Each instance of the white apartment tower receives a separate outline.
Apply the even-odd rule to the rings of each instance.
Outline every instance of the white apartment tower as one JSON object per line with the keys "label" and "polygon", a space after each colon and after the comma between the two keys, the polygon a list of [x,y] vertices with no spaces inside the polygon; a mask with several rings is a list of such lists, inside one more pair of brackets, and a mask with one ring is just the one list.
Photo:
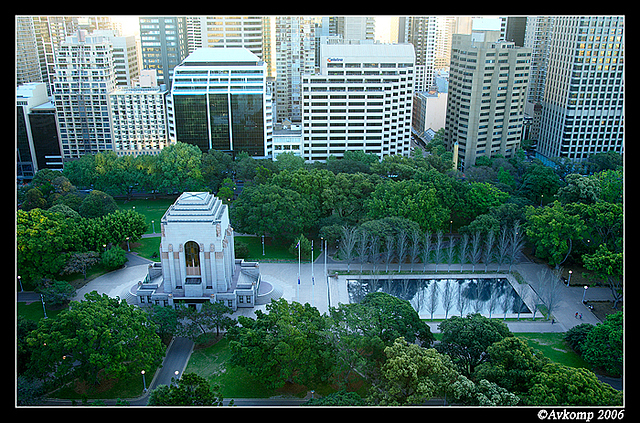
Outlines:
{"label": "white apartment tower", "polygon": [[[119,156],[126,155],[157,155],[160,150],[168,145],[168,130],[165,98],[168,92],[164,84],[159,87],[155,83],[155,70],[147,70],[142,72],[140,85],[136,87],[121,87],[109,93],[109,108],[112,125],[113,148]],[[153,73],[150,79],[147,73]]]}
{"label": "white apartment tower", "polygon": [[284,119],[289,119],[293,122],[300,122],[302,117],[301,96],[302,75],[307,74],[313,74],[315,67],[315,28],[311,18],[292,16],[290,17],[276,17],[276,68],[277,78],[276,83],[277,121],[281,122]]}
{"label": "white apartment tower", "polygon": [[359,43],[351,40],[351,44],[321,44],[320,49],[320,74],[303,76],[302,155],[306,160],[325,160],[331,155],[340,158],[347,151],[359,150],[377,155],[381,158],[388,155],[408,155],[410,151],[412,104],[414,77],[415,54],[412,44],[395,44]]}
{"label": "white apartment tower", "polygon": [[553,17],[548,30],[546,69],[540,124],[537,153],[547,158],[562,157],[583,161],[592,154],[609,151],[623,153],[624,133],[624,16],[560,16]]}
{"label": "white apartment tower", "polygon": [[531,55],[531,49],[515,46],[513,42],[499,41],[500,31],[482,30],[478,31],[474,30],[471,35],[461,34],[453,34],[449,82],[445,134],[448,149],[453,150],[457,142],[459,162],[463,167],[475,164],[476,157],[481,156],[489,157],[499,154],[505,157],[513,157],[520,143],[523,123],[523,117]]}
{"label": "white apartment tower", "polygon": [[64,159],[78,158],[84,154],[92,154],[112,149],[111,129],[109,116],[108,93],[114,90],[116,81],[113,56],[113,46],[107,37],[100,35],[89,35],[85,30],[79,30],[76,35],[68,36],[57,50],[55,67],[56,71],[54,98]]}

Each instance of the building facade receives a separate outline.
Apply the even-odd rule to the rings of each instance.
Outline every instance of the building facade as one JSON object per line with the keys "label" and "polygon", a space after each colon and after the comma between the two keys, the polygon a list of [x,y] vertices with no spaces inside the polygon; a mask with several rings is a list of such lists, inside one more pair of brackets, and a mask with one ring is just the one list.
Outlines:
{"label": "building facade", "polygon": [[45,83],[28,83],[17,87],[16,93],[17,118],[16,131],[16,150],[17,178],[21,180],[30,180],[38,170],[45,168],[57,170],[62,170],[63,166],[60,142],[57,131],[56,112],[55,108],[49,99]]}
{"label": "building facade", "polygon": [[148,274],[144,281],[140,282],[136,293],[139,305],[156,305],[176,307],[187,305],[198,309],[206,302],[221,302],[235,310],[239,307],[254,307],[260,282],[260,273],[257,263],[246,263],[241,260],[236,261],[234,250],[234,234],[229,220],[228,207],[218,198],[207,192],[184,192],[165,213],[161,220],[161,242],[160,247],[161,263],[149,266]]}
{"label": "building facade", "polygon": [[321,44],[321,64],[319,74],[303,76],[302,155],[306,160],[325,160],[331,155],[340,158],[348,150],[360,150],[382,157],[395,154],[406,155],[410,153],[412,103],[415,56],[413,46],[409,44],[379,44],[370,42],[363,44],[353,41],[349,44]]}
{"label": "building facade", "polygon": [[[159,87],[151,84],[142,84],[138,87],[130,87],[120,88],[109,93],[109,109],[112,125],[113,149],[119,156],[126,155],[157,155],[160,150],[168,145],[168,130],[165,98],[169,92],[164,84]],[[141,81],[147,79],[141,77]]]}
{"label": "building facade", "polygon": [[499,154],[505,157],[513,157],[521,140],[524,108],[529,75],[531,49],[515,46],[513,42],[499,41],[500,31],[484,30],[474,30],[471,35],[461,34],[453,34],[445,132],[445,138],[450,152],[458,145],[458,162],[462,167],[475,164],[476,157],[483,156],[490,157]]}
{"label": "building facade", "polygon": [[92,154],[113,149],[108,104],[108,93],[114,90],[116,81],[112,45],[107,36],[99,35],[89,35],[85,30],[78,30],[77,34],[66,38],[65,42],[61,43],[56,53],[56,77],[54,85],[54,100],[56,109],[63,155],[65,159],[78,158],[84,154]]}
{"label": "building facade", "polygon": [[174,71],[174,81],[168,101],[169,138],[173,142],[180,141],[198,146],[204,152],[214,149],[235,154],[244,151],[254,157],[270,157],[272,148],[271,142],[273,121],[271,109],[271,95],[266,81],[267,65],[246,48],[200,48],[189,55]]}
{"label": "building facade", "polygon": [[282,122],[286,119],[296,123],[300,122],[302,118],[302,76],[306,74],[313,74],[315,67],[315,25],[310,18],[291,16],[287,17],[276,17],[276,45],[275,49],[276,55],[276,69],[277,77],[276,84],[277,122]]}
{"label": "building facade", "polygon": [[165,84],[170,87],[173,70],[187,55],[187,28],[186,17],[172,16],[148,16],[139,18],[142,59],[143,69],[154,69],[157,71],[158,83]]}
{"label": "building facade", "polygon": [[540,126],[536,153],[546,158],[563,157],[576,160],[585,160],[592,154],[610,151],[623,153],[624,137],[624,16],[555,16],[549,26],[546,65],[546,74],[541,104]]}

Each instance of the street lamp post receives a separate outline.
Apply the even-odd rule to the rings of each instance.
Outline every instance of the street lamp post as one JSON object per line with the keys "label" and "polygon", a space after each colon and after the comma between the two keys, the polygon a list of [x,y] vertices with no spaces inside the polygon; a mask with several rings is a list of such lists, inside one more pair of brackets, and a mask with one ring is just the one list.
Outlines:
{"label": "street lamp post", "polygon": [[145,392],[146,394],[147,390],[145,376],[145,370],[142,370],[141,372],[143,380],[143,388],[144,386],[143,392]]}
{"label": "street lamp post", "polygon": [[572,273],[572,270],[569,270],[568,273],[569,275],[567,283],[567,287],[569,287],[569,285]]}
{"label": "street lamp post", "polygon": [[127,245],[127,251],[130,252],[130,250],[129,237],[126,237]]}
{"label": "street lamp post", "polygon": [[21,281],[21,277],[19,274],[17,277],[21,290],[21,292],[24,292],[23,286]]}
{"label": "street lamp post", "polygon": [[46,313],[45,302],[43,296],[43,294],[39,294],[41,295],[41,300],[43,308],[44,315],[44,319],[47,319],[48,318]]}
{"label": "street lamp post", "polygon": [[262,243],[262,255],[265,256],[264,241],[264,233],[261,237]]}
{"label": "street lamp post", "polygon": [[152,231],[155,235],[155,226],[154,222],[155,223],[153,219],[152,222]]}
{"label": "street lamp post", "polygon": [[585,285],[584,288],[582,302],[583,303],[585,302],[585,298],[588,287],[588,286]]}

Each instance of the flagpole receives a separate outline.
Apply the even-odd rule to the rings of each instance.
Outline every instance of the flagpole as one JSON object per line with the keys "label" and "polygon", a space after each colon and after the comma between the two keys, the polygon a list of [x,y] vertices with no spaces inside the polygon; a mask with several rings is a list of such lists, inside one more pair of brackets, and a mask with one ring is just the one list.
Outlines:
{"label": "flagpole", "polygon": [[300,302],[299,294],[300,278],[300,259],[301,255],[300,254],[301,252],[300,239],[297,244],[298,252],[298,263],[299,261],[298,276],[296,290],[297,291],[296,294],[297,301]]}
{"label": "flagpole", "polygon": [[315,284],[313,266],[314,262],[313,247],[313,241],[312,239],[311,254],[311,268],[312,288],[312,292],[311,303],[310,303],[313,307],[314,295],[314,288]]}

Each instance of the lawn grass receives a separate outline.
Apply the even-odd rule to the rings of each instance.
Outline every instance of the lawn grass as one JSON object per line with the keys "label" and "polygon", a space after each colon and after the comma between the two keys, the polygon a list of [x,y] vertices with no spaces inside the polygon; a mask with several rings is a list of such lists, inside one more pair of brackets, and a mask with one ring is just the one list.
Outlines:
{"label": "lawn grass", "polygon": [[514,333],[514,336],[526,340],[530,347],[541,351],[545,357],[549,358],[552,361],[570,367],[591,369],[591,366],[586,362],[576,353],[571,348],[567,342],[563,338],[565,333]]}
{"label": "lawn grass", "polygon": [[[145,233],[151,234],[155,226],[155,233],[160,233],[160,220],[168,208],[174,203],[175,199],[173,198],[160,198],[158,199],[133,199],[128,201],[124,199],[115,200],[119,208],[123,210],[132,210],[135,206],[135,211],[145,216],[147,225],[147,229]],[[152,221],[155,221],[154,225],[152,225]]]}
{"label": "lawn grass", "polygon": [[[261,237],[253,236],[234,236],[234,240],[243,242],[247,245],[249,252],[249,256],[244,260],[251,261],[263,261],[267,260],[288,261],[297,261],[298,259],[297,253],[293,253],[289,252],[289,245],[286,245],[275,243],[269,238],[265,238],[265,256],[262,255],[262,241]],[[321,253],[318,245],[314,250],[314,258],[318,258]],[[301,262],[305,263],[309,261],[308,257],[305,261],[304,257]]]}
{"label": "lawn grass", "polygon": [[[160,236],[155,237],[151,237],[143,238],[133,243],[131,243],[130,248],[132,252],[136,252],[139,256],[158,262],[162,261],[159,255],[159,248],[161,240]],[[157,257],[151,257],[155,253]]]}
{"label": "lawn grass", "polygon": [[221,392],[224,398],[267,398],[277,394],[274,390],[268,388],[257,378],[252,376],[242,367],[233,366],[228,363],[231,356],[231,352],[228,347],[228,340],[224,338],[215,344],[209,347],[194,351],[189,360],[185,373],[193,372],[206,379],[212,384],[216,384],[220,386]]}
{"label": "lawn grass", "polygon": [[[41,301],[36,301],[29,304],[22,302],[17,302],[17,315],[33,321],[37,322],[44,317],[44,313]],[[47,309],[47,318],[54,318],[65,309],[53,310]]]}

